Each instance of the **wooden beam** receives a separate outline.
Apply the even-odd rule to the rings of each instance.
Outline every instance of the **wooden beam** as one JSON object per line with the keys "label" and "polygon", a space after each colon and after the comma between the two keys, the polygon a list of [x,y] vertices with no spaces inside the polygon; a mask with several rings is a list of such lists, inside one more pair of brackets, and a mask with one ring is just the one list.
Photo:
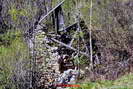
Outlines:
{"label": "wooden beam", "polygon": [[56,10],[54,9],[56,9],[66,1],[64,0],[61,2],[55,7],[51,10],[44,16],[39,20],[39,23],[43,22],[41,21],[43,20],[50,14],[54,11]]}
{"label": "wooden beam", "polygon": [[[50,39],[53,40],[53,41],[66,47],[73,50],[74,51],[78,52],[78,50],[77,49],[66,44],[57,40],[53,38]],[[80,51],[79,53],[87,57],[89,57],[89,55],[87,53],[83,52]]]}

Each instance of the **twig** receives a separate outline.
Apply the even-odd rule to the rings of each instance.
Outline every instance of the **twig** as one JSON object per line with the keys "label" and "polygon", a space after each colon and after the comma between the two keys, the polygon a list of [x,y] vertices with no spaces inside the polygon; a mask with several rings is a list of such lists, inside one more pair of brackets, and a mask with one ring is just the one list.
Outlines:
{"label": "twig", "polygon": [[96,64],[100,64],[100,61],[97,54],[95,55],[96,59]]}
{"label": "twig", "polygon": [[[64,43],[57,40],[53,38],[50,39],[54,41],[55,41],[55,42],[64,46],[77,52],[79,51],[73,47],[70,46]],[[83,52],[80,51],[79,53],[88,57],[90,56],[86,53],[84,52]]]}
{"label": "twig", "polygon": [[91,0],[90,13],[90,28],[89,26],[90,30],[89,32],[90,36],[90,58],[91,64],[90,64],[93,69],[93,56],[92,58],[93,54],[92,43],[92,19],[91,21],[92,17],[92,0]]}
{"label": "twig", "polygon": [[76,29],[76,31],[71,41],[70,42],[69,46],[71,46],[76,36],[78,31]]}
{"label": "twig", "polygon": [[[80,76],[80,60],[79,56],[80,50],[80,38],[78,35],[78,68],[79,74]],[[77,30],[78,32],[78,34],[79,36],[80,28],[81,30],[80,25],[80,21],[79,16],[80,14],[78,9],[78,14],[77,18],[78,24],[77,22],[78,26]]]}

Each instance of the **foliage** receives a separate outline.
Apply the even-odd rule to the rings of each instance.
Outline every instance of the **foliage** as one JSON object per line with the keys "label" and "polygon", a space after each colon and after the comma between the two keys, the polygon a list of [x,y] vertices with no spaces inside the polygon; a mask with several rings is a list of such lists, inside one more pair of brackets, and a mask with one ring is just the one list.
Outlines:
{"label": "foliage", "polygon": [[2,67],[2,70],[0,70],[0,89],[4,89],[4,87],[9,87],[7,86],[12,85],[10,79],[12,75],[12,72],[15,66],[14,65],[18,60],[22,59],[26,59],[28,57],[27,54],[28,56],[27,52],[28,53],[26,45],[23,41],[21,32],[19,31],[12,31],[10,32],[6,32],[8,33],[4,34],[1,36],[3,40],[8,42],[11,43],[7,45],[6,43],[1,44],[0,47],[0,67]]}
{"label": "foliage", "polygon": [[16,8],[15,3],[12,7],[11,5],[11,10],[10,8],[8,13],[12,16],[11,17],[14,22],[20,23],[19,20],[20,22],[20,17],[24,16],[22,17],[24,17],[28,16],[26,17],[30,17],[30,14],[29,14],[27,9],[26,8],[22,8],[18,9]]}
{"label": "foliage", "polygon": [[75,21],[75,17],[76,11],[74,10],[75,8],[75,3],[76,5],[75,0],[66,0],[62,6],[63,8],[64,13],[65,11],[64,15],[65,21],[66,26],[70,26],[69,25],[74,23]]}
{"label": "foliage", "polygon": [[78,64],[83,65],[88,63],[88,61],[85,56],[78,56],[80,57],[76,56],[74,59],[75,64]]}
{"label": "foliage", "polygon": [[28,11],[27,13],[26,9],[22,9],[18,10],[16,8],[12,7],[9,11],[9,14],[11,14],[13,20],[16,21],[17,21],[18,18],[16,17],[20,15],[21,16],[28,16]]}
{"label": "foliage", "polygon": [[26,31],[26,30],[31,28],[31,27],[34,23],[34,22],[37,18],[39,11],[39,9],[37,5],[36,4],[37,1],[32,2],[32,0],[31,1],[23,0],[19,1],[21,0],[10,0],[10,4],[8,1],[9,0],[5,0],[3,1],[4,5],[3,5],[4,7],[2,8],[6,8],[2,10],[6,13],[3,13],[3,16],[9,16],[5,18],[5,23],[6,21],[7,25],[11,25],[12,27]]}

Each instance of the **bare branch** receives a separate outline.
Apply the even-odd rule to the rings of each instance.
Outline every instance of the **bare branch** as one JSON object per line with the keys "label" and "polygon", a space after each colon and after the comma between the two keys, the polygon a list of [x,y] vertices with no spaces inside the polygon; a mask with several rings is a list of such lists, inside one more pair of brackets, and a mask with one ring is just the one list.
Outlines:
{"label": "bare branch", "polygon": [[89,32],[90,36],[90,57],[91,65],[93,68],[93,56],[92,58],[93,54],[92,43],[92,0],[91,1],[90,14],[90,28],[89,26],[90,30]]}

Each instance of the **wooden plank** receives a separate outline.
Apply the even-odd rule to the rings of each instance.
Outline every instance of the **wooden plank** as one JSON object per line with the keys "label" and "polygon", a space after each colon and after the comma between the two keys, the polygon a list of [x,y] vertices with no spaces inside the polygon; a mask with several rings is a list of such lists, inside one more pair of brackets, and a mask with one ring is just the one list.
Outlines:
{"label": "wooden plank", "polygon": [[51,10],[44,16],[39,20],[39,23],[43,22],[41,21],[43,20],[56,9],[66,1],[64,0],[61,2],[55,7]]}

